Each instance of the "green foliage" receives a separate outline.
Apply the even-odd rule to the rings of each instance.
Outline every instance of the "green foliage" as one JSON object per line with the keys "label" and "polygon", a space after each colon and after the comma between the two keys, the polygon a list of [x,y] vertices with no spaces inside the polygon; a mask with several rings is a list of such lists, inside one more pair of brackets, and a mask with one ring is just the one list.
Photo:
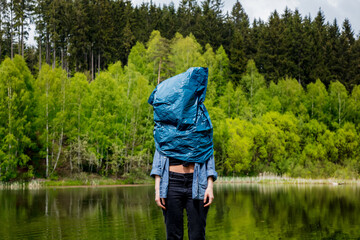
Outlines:
{"label": "green foliage", "polygon": [[[27,67],[25,61],[20,55],[16,55],[12,61],[8,57],[0,64],[0,140],[0,180],[9,180],[18,177],[17,167],[25,168],[31,159],[27,152],[29,150],[34,149],[35,145],[33,137],[33,123],[34,117],[33,113],[35,105],[33,90],[34,80]],[[33,169],[28,168],[30,176]]]}
{"label": "green foliage", "polygon": [[181,73],[185,71],[190,67],[199,66],[203,66],[205,62],[202,56],[202,48],[200,44],[196,40],[193,34],[191,34],[185,38],[178,32],[171,41],[170,48],[170,52],[169,59],[171,63],[170,72],[173,76]]}
{"label": "green foliage", "polygon": [[229,132],[230,138],[228,142],[227,148],[228,158],[225,162],[225,167],[228,172],[244,173],[249,169],[252,157],[251,150],[253,143],[252,139],[248,136],[247,132],[249,129],[250,123],[246,121],[235,118],[236,119],[227,119],[226,121]]}
{"label": "green foliage", "polygon": [[[226,50],[226,46],[205,44],[205,50],[190,32],[185,38],[178,32],[171,40],[161,36],[159,31],[151,31],[147,43],[138,42],[130,48],[126,66],[120,60],[110,64],[107,70],[101,71],[94,80],[87,74],[76,72],[71,78],[64,69],[44,64],[35,79],[31,74],[23,58],[17,55],[13,60],[5,59],[0,66],[0,167],[0,179],[6,181],[18,178],[30,179],[34,176],[42,176],[55,179],[70,175],[86,177],[88,173],[97,173],[103,176],[121,176],[127,178],[126,182],[134,182],[138,179],[145,179],[150,169],[155,146],[153,140],[153,114],[151,106],[147,102],[149,95],[158,83],[173,75],[186,71],[189,67],[198,66],[208,67],[209,71],[207,94],[205,102],[213,124],[214,146],[216,169],[220,175],[255,175],[264,172],[296,177],[331,177],[352,178],[358,177],[360,172],[359,150],[360,136],[359,109],[360,89],[358,85],[353,86],[351,94],[340,81],[330,81],[328,90],[324,81],[318,78],[304,86],[304,78],[299,76],[305,75],[308,70],[300,67],[304,63],[288,56],[281,44],[291,39],[289,33],[301,28],[297,25],[288,30],[282,17],[299,24],[299,16],[292,20],[293,14],[288,11],[286,16],[280,17],[276,12],[271,15],[269,27],[275,36],[266,35],[259,46],[270,47],[264,52],[272,51],[271,55],[251,58],[246,64],[233,65]],[[246,17],[238,6],[237,23],[232,27],[241,28],[244,35],[242,41],[250,38]],[[310,28],[324,31],[320,14],[313,26],[308,22]],[[294,70],[298,76],[291,76],[291,71],[284,72],[282,64]],[[280,64],[276,54],[289,59]],[[132,38],[122,47],[127,49],[131,46]],[[256,22],[255,29],[264,27],[261,22]],[[318,67],[314,75],[325,74]],[[242,55],[231,55],[244,61]],[[287,43],[288,47],[294,48],[298,45]],[[267,61],[272,58],[276,59],[269,65]],[[253,50],[241,49],[248,54]],[[276,47],[268,45],[273,41]],[[263,74],[264,69],[271,74]]]}
{"label": "green foliage", "polygon": [[348,104],[348,94],[346,89],[345,86],[338,81],[335,82],[331,82],[329,88],[329,100],[331,108],[333,115],[337,117],[335,118],[338,122],[332,122],[332,124],[333,128],[338,129],[342,123],[346,119],[348,111],[347,112]]}

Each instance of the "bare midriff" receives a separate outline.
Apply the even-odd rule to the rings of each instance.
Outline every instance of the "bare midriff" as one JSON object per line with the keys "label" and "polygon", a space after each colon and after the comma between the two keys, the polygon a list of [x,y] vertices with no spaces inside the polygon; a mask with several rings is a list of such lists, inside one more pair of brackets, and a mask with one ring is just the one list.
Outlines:
{"label": "bare midriff", "polygon": [[190,164],[186,167],[182,165],[173,165],[169,166],[169,171],[181,173],[193,173],[194,171],[194,165],[196,164],[192,163],[188,163]]}

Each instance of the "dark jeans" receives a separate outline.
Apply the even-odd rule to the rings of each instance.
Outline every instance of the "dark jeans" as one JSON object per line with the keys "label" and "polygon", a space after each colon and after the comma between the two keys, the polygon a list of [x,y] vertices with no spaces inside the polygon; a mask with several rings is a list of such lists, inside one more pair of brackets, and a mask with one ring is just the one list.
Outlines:
{"label": "dark jeans", "polygon": [[206,217],[210,206],[204,207],[204,200],[192,199],[192,189],[193,173],[180,173],[169,171],[169,181],[167,197],[165,200],[165,204],[166,210],[162,209],[165,222],[167,239],[183,239],[184,230],[183,221],[183,209],[186,208],[188,223],[188,235],[190,240],[200,240],[205,238]]}

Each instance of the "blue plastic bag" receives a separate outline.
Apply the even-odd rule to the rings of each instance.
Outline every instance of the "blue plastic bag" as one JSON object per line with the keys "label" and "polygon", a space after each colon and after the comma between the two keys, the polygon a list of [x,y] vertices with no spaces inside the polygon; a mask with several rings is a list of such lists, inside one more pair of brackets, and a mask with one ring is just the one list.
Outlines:
{"label": "blue plastic bag", "polygon": [[165,80],[156,86],[148,99],[148,103],[152,105],[154,109],[154,132],[155,147],[165,156],[189,162],[196,162],[203,163],[207,161],[213,153],[213,128],[210,117],[204,104],[208,79],[208,69],[200,67],[192,67],[185,72]]}

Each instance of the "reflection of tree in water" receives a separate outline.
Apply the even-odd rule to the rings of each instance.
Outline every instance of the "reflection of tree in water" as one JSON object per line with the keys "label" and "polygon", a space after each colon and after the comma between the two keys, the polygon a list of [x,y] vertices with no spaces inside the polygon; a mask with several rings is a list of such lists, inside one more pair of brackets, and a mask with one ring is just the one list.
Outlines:
{"label": "reflection of tree in water", "polygon": [[336,230],[336,231],[328,236],[321,238],[324,240],[336,240],[345,239],[343,240],[347,239],[351,239],[351,236],[350,235],[339,230]]}
{"label": "reflection of tree in water", "polygon": [[[217,232],[218,239],[224,239],[229,236],[234,237],[242,237],[246,236],[249,239],[287,239],[289,238],[300,239],[347,236],[346,233],[360,233],[358,216],[360,212],[359,200],[359,192],[356,186],[303,185],[265,184],[218,184],[214,189],[214,195],[217,196],[215,201],[216,207],[215,213],[209,212],[209,222],[217,222],[218,219],[222,219],[220,225],[221,230]],[[360,237],[360,235],[351,237]]]}
{"label": "reflection of tree in water", "polygon": [[96,238],[113,239],[111,238],[126,239],[143,239],[148,236],[164,236],[165,230],[162,225],[161,213],[154,204],[153,187],[145,186],[140,186],[136,187],[117,187],[89,188],[64,188],[30,191],[4,191],[0,192],[0,203],[1,201],[0,218],[9,220],[9,224],[18,226],[19,223],[25,222],[19,227],[8,229],[4,226],[0,226],[0,234],[8,232],[9,236],[17,236],[29,233],[33,233],[38,237],[42,237],[51,236],[56,239],[80,237],[86,239]]}
{"label": "reflection of tree in water", "polygon": [[[360,221],[358,217],[360,212],[358,187],[346,185],[337,186],[327,185],[245,184],[214,184],[214,191],[215,198],[208,214],[206,233],[208,239],[347,239],[360,237]],[[0,191],[0,217],[3,221],[0,225],[0,233],[3,239],[25,236],[31,236],[37,239],[51,238],[60,239],[165,239],[166,233],[161,209],[155,205],[153,186],[133,186],[129,187],[50,188],[46,190]],[[184,232],[185,239],[188,234]],[[188,230],[185,225],[184,231]]]}

